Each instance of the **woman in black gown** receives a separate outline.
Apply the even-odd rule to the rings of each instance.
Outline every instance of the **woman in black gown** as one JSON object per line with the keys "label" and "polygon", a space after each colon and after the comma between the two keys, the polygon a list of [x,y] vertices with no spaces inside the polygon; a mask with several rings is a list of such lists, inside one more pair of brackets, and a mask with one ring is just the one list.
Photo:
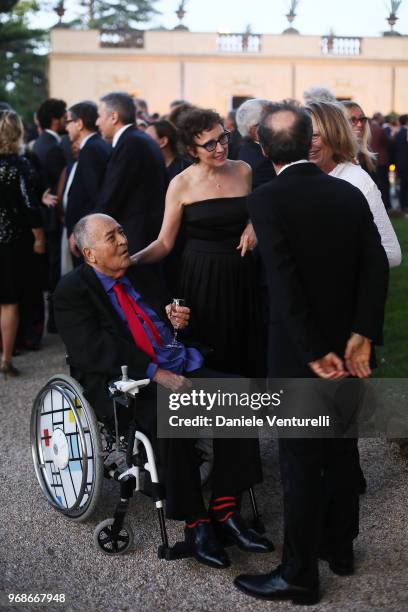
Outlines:
{"label": "woman in black gown", "polygon": [[19,315],[18,306],[30,280],[26,278],[27,270],[26,261],[30,259],[30,251],[42,255],[45,251],[45,241],[39,209],[39,202],[35,192],[34,177],[35,173],[27,158],[20,154],[23,136],[23,123],[15,111],[3,110],[0,115],[0,314],[2,353],[0,372],[7,376],[17,376],[19,372],[12,363],[12,354],[18,325]]}
{"label": "woman in black gown", "polygon": [[251,188],[251,168],[244,162],[227,159],[229,133],[225,131],[221,117],[214,111],[195,108],[183,114],[179,127],[181,140],[194,163],[171,181],[167,194],[165,213],[161,231],[156,241],[132,257],[135,263],[157,262],[166,257],[173,247],[182,222],[186,237],[179,279],[179,294],[191,309],[191,336],[214,350],[206,363],[216,370],[249,377],[263,377],[265,369],[265,351],[257,277],[251,251],[256,245],[256,238],[247,213],[246,198]]}

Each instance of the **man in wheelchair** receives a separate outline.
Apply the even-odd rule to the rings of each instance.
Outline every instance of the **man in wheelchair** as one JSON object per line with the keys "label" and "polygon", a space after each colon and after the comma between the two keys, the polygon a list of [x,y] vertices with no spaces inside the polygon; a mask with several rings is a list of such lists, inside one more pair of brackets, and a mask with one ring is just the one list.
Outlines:
{"label": "man in wheelchair", "polygon": [[189,308],[179,306],[171,308],[159,287],[152,266],[131,266],[126,237],[121,226],[108,215],[94,214],[81,219],[74,229],[75,240],[86,262],[61,279],[53,298],[55,318],[58,330],[66,346],[72,374],[82,384],[86,396],[99,418],[109,426],[112,421],[112,402],[108,395],[108,382],[118,376],[122,364],[127,364],[129,377],[135,379],[150,378],[152,383],[142,390],[137,408],[137,426],[150,437],[158,460],[160,479],[165,488],[167,518],[185,521],[185,540],[198,561],[217,568],[227,567],[230,563],[222,542],[225,535],[242,549],[251,552],[268,552],[274,549],[272,543],[249,527],[239,513],[237,498],[242,491],[262,480],[258,439],[214,439],[214,463],[212,496],[207,510],[203,500],[199,468],[199,459],[193,439],[157,439],[156,414],[156,389],[159,384],[177,393],[191,384],[188,379],[192,377],[206,378],[224,376],[205,367],[203,357],[197,349],[183,344],[176,348],[169,348],[173,335],[169,321],[180,328],[188,326]]}

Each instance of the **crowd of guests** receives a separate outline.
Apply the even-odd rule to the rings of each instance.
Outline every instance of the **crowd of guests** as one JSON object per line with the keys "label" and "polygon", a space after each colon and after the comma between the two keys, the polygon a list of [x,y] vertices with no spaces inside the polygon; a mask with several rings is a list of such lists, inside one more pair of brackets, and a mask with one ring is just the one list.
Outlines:
{"label": "crowd of guests", "polygon": [[[35,114],[36,136],[25,144],[21,119],[7,104],[1,104],[0,153],[3,170],[0,178],[2,227],[1,249],[4,284],[1,295],[2,371],[11,376],[19,374],[12,362],[12,352],[40,348],[45,319],[43,293],[52,294],[60,277],[82,262],[73,234],[74,223],[91,212],[111,213],[122,224],[130,240],[129,249],[142,262],[164,261],[160,268],[170,290],[183,295],[194,308],[193,329],[198,335],[224,346],[230,357],[236,359],[234,329],[250,316],[253,324],[248,347],[252,355],[267,319],[266,290],[256,249],[253,257],[244,259],[233,283],[230,271],[219,267],[228,260],[207,244],[237,244],[243,255],[257,243],[251,225],[246,223],[245,197],[253,190],[275,178],[274,167],[263,153],[259,143],[257,128],[268,101],[260,99],[248,100],[224,119],[182,100],[174,100],[167,115],[149,114],[147,102],[118,92],[102,97],[98,105],[90,101],[79,102],[68,108],[63,100],[47,99]],[[387,214],[391,207],[389,166],[395,164],[400,210],[408,213],[408,116],[384,117],[379,111],[370,119],[355,101],[346,101],[339,105],[331,92],[320,87],[305,91],[305,100],[313,121],[314,134],[310,157],[320,168],[357,186],[367,198],[391,265],[398,265],[400,257],[399,245]],[[207,143],[202,147],[196,134],[212,132],[221,170],[214,182],[212,168],[206,163]],[[48,308],[47,331],[56,333],[52,308]],[[247,162],[232,167],[223,175],[226,156],[231,160]],[[241,368],[233,366],[241,374],[261,374],[264,369]],[[229,317],[231,299],[238,300],[236,319]],[[253,291],[253,282],[259,286],[260,294]],[[252,171],[250,180],[246,175],[248,165]],[[193,143],[198,156],[190,154]],[[224,276],[229,278],[228,296],[225,281]],[[256,298],[248,304],[248,293]],[[187,209],[185,204],[200,204]],[[226,352],[221,351],[221,364]]]}
{"label": "crowd of guests", "polygon": [[[107,401],[104,384],[126,360],[132,375],[146,376],[174,392],[182,389],[186,377],[196,375],[263,377],[367,378],[372,371],[371,344],[380,343],[389,267],[400,265],[401,250],[387,212],[390,207],[389,164],[396,163],[401,211],[408,211],[408,117],[402,114],[397,128],[377,113],[370,121],[356,102],[339,103],[328,90],[307,91],[304,107],[295,101],[248,100],[224,120],[218,113],[177,99],[164,117],[149,115],[147,103],[113,91],[97,102],[81,101],[69,107],[61,100],[47,99],[36,112],[38,137],[23,146],[23,124],[16,113],[3,105],[0,114],[0,231],[2,372],[9,377],[20,374],[12,360],[13,350],[39,348],[44,324],[43,291],[50,296],[47,324],[48,333],[60,332],[87,396],[100,408]],[[358,449],[356,441],[280,441],[281,466],[285,497],[285,540],[282,567],[268,575],[238,577],[235,585],[250,596],[310,603],[319,601],[317,557],[324,554],[334,572],[342,575],[354,572],[353,541],[358,532],[358,493],[365,485],[361,470],[358,478]],[[239,492],[261,479],[258,444],[239,440],[215,443],[215,486],[209,510],[204,507],[192,448],[188,442],[170,441],[166,457],[174,469],[165,478],[169,516],[186,521],[186,538],[199,561],[216,568],[231,563],[211,524],[248,552],[269,552],[274,545],[246,526],[239,514]],[[184,323],[196,345],[172,344],[169,326],[160,318],[167,302],[157,299],[158,278],[166,294],[181,297],[187,305],[166,313]],[[327,551],[315,550],[320,535],[317,517],[323,473],[327,470],[327,497],[334,505],[326,527]],[[191,496],[180,490],[183,481]]]}

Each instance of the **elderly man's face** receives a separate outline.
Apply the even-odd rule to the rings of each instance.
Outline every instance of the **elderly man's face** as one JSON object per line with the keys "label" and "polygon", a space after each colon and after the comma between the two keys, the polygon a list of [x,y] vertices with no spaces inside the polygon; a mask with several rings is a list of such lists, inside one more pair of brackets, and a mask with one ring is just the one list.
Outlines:
{"label": "elderly man's face", "polygon": [[130,264],[130,259],[128,251],[128,242],[123,229],[114,219],[106,216],[98,216],[88,221],[88,232],[91,237],[91,246],[84,249],[84,254],[87,261],[100,272],[114,278],[118,278],[124,275]]}

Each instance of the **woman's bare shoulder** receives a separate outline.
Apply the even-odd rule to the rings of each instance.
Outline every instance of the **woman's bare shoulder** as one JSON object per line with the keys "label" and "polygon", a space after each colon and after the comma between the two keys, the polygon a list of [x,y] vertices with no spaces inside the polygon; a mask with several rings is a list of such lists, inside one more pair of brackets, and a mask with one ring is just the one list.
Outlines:
{"label": "woman's bare shoulder", "polygon": [[188,201],[188,195],[194,182],[195,169],[191,166],[190,166],[174,177],[169,184],[168,193],[173,198],[178,201],[179,204],[184,204],[184,202]]}
{"label": "woman's bare shoulder", "polygon": [[243,176],[247,176],[251,174],[252,170],[249,164],[246,162],[242,160],[227,160],[230,165],[231,170],[240,174]]}

